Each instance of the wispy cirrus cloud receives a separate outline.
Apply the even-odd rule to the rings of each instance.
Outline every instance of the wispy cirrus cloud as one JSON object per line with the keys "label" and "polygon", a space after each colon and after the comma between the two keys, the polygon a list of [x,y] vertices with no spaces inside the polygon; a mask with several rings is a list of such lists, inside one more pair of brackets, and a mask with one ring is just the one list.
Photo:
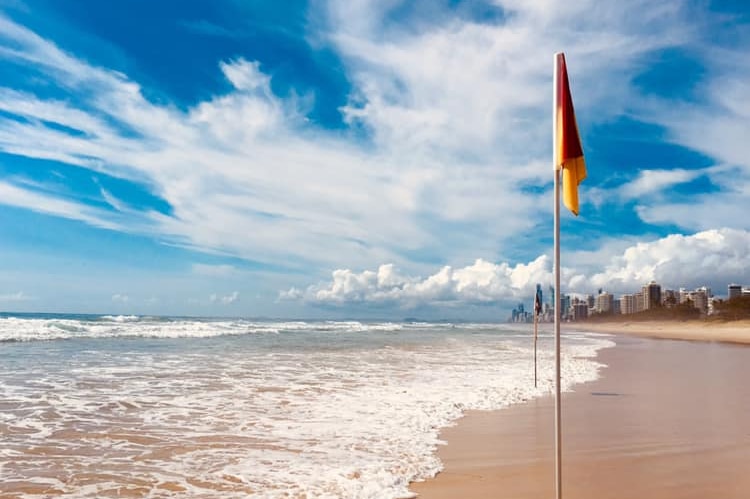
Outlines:
{"label": "wispy cirrus cloud", "polygon": [[59,217],[77,220],[96,227],[111,229],[123,229],[122,225],[111,218],[110,214],[105,211],[82,204],[55,197],[43,192],[24,188],[5,182],[0,181],[0,195],[3,204],[9,205]]}
{"label": "wispy cirrus cloud", "polygon": [[[66,97],[53,99],[34,92],[0,88],[0,149],[12,154],[53,160],[138,183],[170,205],[168,213],[130,209],[128,203],[102,188],[100,195],[115,210],[99,210],[77,200],[10,183],[2,184],[0,202],[115,230],[143,234],[199,250],[300,269],[372,268],[385,261],[414,275],[429,273],[433,261],[452,264],[429,284],[405,276],[398,295],[463,296],[465,275],[495,275],[485,286],[476,284],[473,295],[478,302],[496,292],[518,293],[506,274],[517,267],[488,263],[516,243],[517,236],[549,223],[545,206],[549,188],[551,54],[564,47],[575,68],[574,88],[581,121],[591,127],[625,114],[666,127],[672,140],[724,161],[739,170],[740,185],[748,186],[744,151],[732,129],[742,130],[745,65],[719,67],[705,77],[711,96],[697,105],[672,106],[672,101],[645,95],[633,81],[651,54],[667,49],[705,46],[700,23],[690,22],[699,7],[689,2],[577,2],[574,6],[545,1],[495,1],[497,15],[490,19],[453,15],[446,3],[431,5],[432,18],[415,11],[410,18],[398,20],[392,14],[402,3],[324,2],[310,27],[310,38],[339,55],[353,89],[341,111],[349,130],[327,130],[305,119],[310,102],[296,94],[277,95],[258,62],[240,58],[217,61],[214,70],[232,86],[230,91],[206,98],[185,109],[148,100],[138,83],[125,74],[91,64],[6,17],[0,16],[0,59],[39,72]],[[667,172],[649,164],[633,183],[616,187],[624,198],[660,194],[698,175],[690,166]],[[669,197],[636,209],[641,218],[655,224],[690,223],[669,211],[645,208],[671,205]],[[742,188],[717,181],[716,200],[735,201]],[[373,276],[342,273],[342,290],[349,281],[371,287]],[[197,21],[187,27],[225,36],[218,27]],[[702,128],[694,123],[706,124],[711,144],[695,145]],[[746,228],[745,221],[727,220],[724,224]]]}
{"label": "wispy cirrus cloud", "polygon": [[242,35],[236,31],[231,30],[219,25],[203,19],[199,19],[197,20],[185,20],[179,21],[180,26],[188,30],[198,34],[219,37],[236,38]]}

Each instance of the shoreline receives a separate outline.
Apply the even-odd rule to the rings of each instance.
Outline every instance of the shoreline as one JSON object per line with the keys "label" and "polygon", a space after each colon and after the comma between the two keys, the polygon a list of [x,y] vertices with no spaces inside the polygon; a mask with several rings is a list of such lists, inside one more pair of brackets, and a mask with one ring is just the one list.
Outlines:
{"label": "shoreline", "polygon": [[[746,325],[738,326],[743,334],[688,331],[679,323],[655,331],[646,329],[654,323],[633,323],[633,327],[621,328],[624,324],[597,324],[598,328],[576,327],[580,331],[614,333],[615,347],[601,350],[596,360],[605,364],[597,381],[581,384],[563,395],[563,495],[581,499],[649,497],[686,498],[721,497],[725,499],[745,498],[750,487],[750,476],[745,472],[750,458],[750,434],[745,415],[750,413],[750,392],[743,384],[750,376],[750,347],[735,343],[748,343]],[[455,426],[442,430],[441,439],[448,443],[437,450],[445,469],[434,478],[412,483],[410,488],[421,499],[445,499],[459,497],[537,498],[554,496],[554,399],[550,395],[496,411],[469,411]]]}

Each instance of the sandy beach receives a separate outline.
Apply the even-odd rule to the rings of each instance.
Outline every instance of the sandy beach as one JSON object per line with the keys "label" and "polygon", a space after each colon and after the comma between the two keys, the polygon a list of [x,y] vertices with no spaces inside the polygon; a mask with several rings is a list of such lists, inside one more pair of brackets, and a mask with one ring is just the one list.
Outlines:
{"label": "sandy beach", "polygon": [[[750,493],[750,386],[750,347],[725,342],[654,339],[645,336],[684,337],[692,339],[747,342],[747,323],[712,329],[665,323],[655,329],[651,323],[596,325],[599,332],[623,330],[633,335],[615,335],[617,346],[600,352],[599,360],[607,365],[598,381],[577,386],[575,392],[563,395],[563,496],[581,499],[652,498],[747,498]],[[527,498],[554,497],[553,399],[547,396],[497,412],[470,412],[455,426],[444,431],[442,437],[447,443],[438,453],[446,468],[434,479],[412,485],[411,489],[424,499],[467,497],[476,498]]]}
{"label": "sandy beach", "polygon": [[563,328],[605,333],[635,335],[656,338],[677,339],[699,341],[715,341],[750,344],[750,320],[721,322],[694,320],[696,321],[655,321],[611,322],[593,322],[571,323],[565,324]]}

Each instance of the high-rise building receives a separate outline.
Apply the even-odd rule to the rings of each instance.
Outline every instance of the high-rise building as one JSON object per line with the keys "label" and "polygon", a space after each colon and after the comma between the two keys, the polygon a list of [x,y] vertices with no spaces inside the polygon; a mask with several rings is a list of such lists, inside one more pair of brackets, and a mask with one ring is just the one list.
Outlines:
{"label": "high-rise building", "polygon": [[699,310],[704,315],[709,313],[710,303],[712,294],[710,288],[704,286],[691,291],[689,291],[684,288],[680,288],[679,295],[680,293],[680,303],[691,303],[693,307]]}
{"label": "high-rise building", "polygon": [[561,313],[560,315],[561,319],[567,319],[570,317],[571,299],[570,295],[565,295],[565,294],[560,297],[561,302],[560,307]]}
{"label": "high-rise building", "polygon": [[661,286],[654,281],[651,281],[650,283],[642,287],[643,301],[643,309],[647,310],[661,306]]}
{"label": "high-rise building", "polygon": [[743,292],[742,286],[737,284],[729,284],[728,287],[728,299],[731,299],[742,296]]}
{"label": "high-rise building", "polygon": [[632,314],[636,312],[635,295],[631,294],[621,295],[620,303],[621,313],[624,314]]}
{"label": "high-rise building", "polygon": [[525,311],[523,303],[519,303],[516,308],[512,309],[511,321],[516,323],[521,322],[529,322],[532,317],[530,313]]}
{"label": "high-rise building", "polygon": [[596,298],[595,308],[597,313],[604,314],[609,314],[613,313],[613,308],[614,296],[606,292],[600,292]]}
{"label": "high-rise building", "polygon": [[701,314],[707,314],[708,310],[709,291],[705,287],[697,289],[691,293],[694,307],[700,310]]}
{"label": "high-rise building", "polygon": [[593,295],[587,295],[585,300],[588,306],[588,308],[594,308],[595,306],[595,299]]}
{"label": "high-rise building", "polygon": [[572,308],[573,312],[573,320],[580,320],[584,319],[588,317],[588,309],[589,309],[587,301],[580,301],[573,304]]}
{"label": "high-rise building", "polygon": [[634,313],[636,313],[641,312],[645,310],[644,305],[644,300],[643,296],[644,296],[643,292],[638,292],[633,295],[634,299]]}
{"label": "high-rise building", "polygon": [[679,303],[679,296],[677,291],[669,289],[670,290],[662,290],[662,305],[668,308],[672,307]]}

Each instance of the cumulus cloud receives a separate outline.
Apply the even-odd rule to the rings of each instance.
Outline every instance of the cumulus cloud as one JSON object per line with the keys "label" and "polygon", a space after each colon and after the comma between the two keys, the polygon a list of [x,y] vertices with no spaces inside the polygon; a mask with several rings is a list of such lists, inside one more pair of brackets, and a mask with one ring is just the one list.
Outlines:
{"label": "cumulus cloud", "polygon": [[[330,281],[310,286],[303,290],[295,288],[280,293],[280,299],[300,300],[319,305],[337,305],[367,303],[396,305],[405,308],[428,305],[463,305],[508,302],[527,298],[532,295],[538,282],[547,288],[553,281],[551,262],[547,256],[543,255],[528,263],[511,266],[507,263],[495,264],[481,259],[468,266],[456,269],[446,266],[428,277],[413,277],[400,275],[391,264],[381,265],[377,271],[354,272],[347,269],[334,270]],[[701,232],[691,235],[674,235],[628,247],[619,255],[612,257],[606,267],[595,273],[584,274],[570,266],[561,268],[563,293],[593,293],[600,288],[616,293],[633,293],[652,280],[670,288],[708,286],[720,293],[731,282],[750,282],[750,232],[732,229],[721,229]]]}
{"label": "cumulus cloud", "polygon": [[381,265],[377,271],[354,272],[348,269],[333,270],[331,282],[310,286],[305,291],[293,288],[280,294],[280,299],[303,300],[313,303],[324,304],[368,303],[401,305],[408,308],[428,304],[458,305],[490,303],[514,297],[525,296],[532,292],[536,283],[542,281],[549,281],[550,275],[548,257],[541,256],[528,264],[509,265],[504,263],[499,265],[479,259],[469,266],[457,269],[446,265],[433,275],[423,278],[408,276],[399,273],[392,264]]}
{"label": "cumulus cloud", "polygon": [[673,288],[686,287],[690,288],[707,285],[721,293],[730,282],[750,282],[750,254],[747,250],[750,246],[750,231],[723,228],[705,231],[689,235],[674,234],[648,243],[639,243],[626,249],[623,254],[613,258],[605,268],[584,281],[592,289],[602,287],[623,292],[635,289],[651,280],[655,280],[665,286]]}

